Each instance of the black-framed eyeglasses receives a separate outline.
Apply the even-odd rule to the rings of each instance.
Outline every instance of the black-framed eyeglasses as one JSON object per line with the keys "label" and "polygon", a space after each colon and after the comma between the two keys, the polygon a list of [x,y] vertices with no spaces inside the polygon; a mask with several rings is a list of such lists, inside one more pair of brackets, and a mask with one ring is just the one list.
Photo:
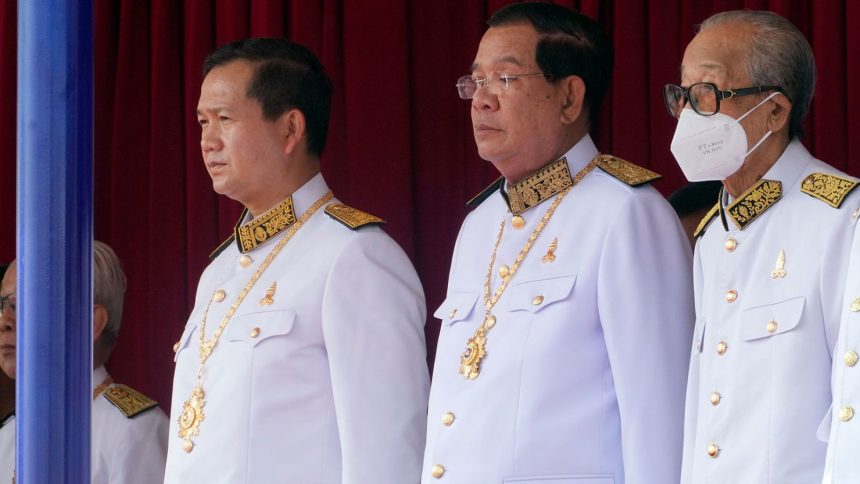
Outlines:
{"label": "black-framed eyeglasses", "polygon": [[16,293],[12,293],[5,296],[0,297],[0,314],[2,314],[6,309],[10,309],[12,313],[16,312]]}
{"label": "black-framed eyeglasses", "polygon": [[488,88],[493,85],[502,85],[503,91],[507,91],[511,83],[520,79],[542,77],[549,78],[553,75],[542,73],[514,74],[498,73],[491,73],[486,77],[482,77],[470,75],[466,75],[459,78],[456,84],[460,98],[466,100],[472,99],[479,88]]}
{"label": "black-framed eyeglasses", "polygon": [[720,90],[715,84],[707,82],[699,82],[685,88],[674,84],[665,84],[664,89],[664,100],[667,110],[672,117],[679,118],[688,101],[693,110],[697,113],[704,116],[711,116],[718,113],[720,109],[720,101],[737,97],[751,95],[774,90],[783,93],[783,89],[777,86],[756,86],[736,89]]}

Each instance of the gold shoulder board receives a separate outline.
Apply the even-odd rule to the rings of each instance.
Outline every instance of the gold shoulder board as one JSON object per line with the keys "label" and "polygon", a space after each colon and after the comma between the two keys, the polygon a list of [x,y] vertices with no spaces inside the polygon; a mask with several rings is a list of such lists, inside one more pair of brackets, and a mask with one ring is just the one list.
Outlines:
{"label": "gold shoulder board", "polygon": [[127,386],[119,384],[115,384],[105,390],[103,394],[105,398],[124,414],[127,418],[131,418],[157,406],[157,402],[147,397],[141,393]]}
{"label": "gold shoulder board", "polygon": [[718,214],[720,205],[718,201],[711,209],[710,209],[700,222],[694,232],[693,237],[697,238],[702,235],[712,219]]}
{"label": "gold shoulder board", "polygon": [[342,204],[329,204],[325,209],[326,214],[346,226],[354,230],[367,225],[373,224],[380,225],[386,223],[382,219],[362,211]]}
{"label": "gold shoulder board", "polygon": [[226,249],[229,245],[233,243],[235,239],[235,235],[230,235],[227,239],[222,242],[214,251],[210,253],[209,258],[210,261],[214,260],[218,255]]}
{"label": "gold shoulder board", "polygon": [[659,179],[662,175],[617,157],[610,155],[600,155],[597,159],[596,165],[608,174],[625,183],[631,186],[638,186]]}
{"label": "gold shoulder board", "polygon": [[801,183],[801,191],[809,195],[822,201],[835,208],[839,208],[848,194],[858,185],[857,181],[831,174],[817,173],[812,173]]}
{"label": "gold shoulder board", "polygon": [[504,177],[500,177],[482,191],[476,195],[466,203],[466,208],[474,208],[481,204],[485,200],[491,195],[502,187],[504,183]]}

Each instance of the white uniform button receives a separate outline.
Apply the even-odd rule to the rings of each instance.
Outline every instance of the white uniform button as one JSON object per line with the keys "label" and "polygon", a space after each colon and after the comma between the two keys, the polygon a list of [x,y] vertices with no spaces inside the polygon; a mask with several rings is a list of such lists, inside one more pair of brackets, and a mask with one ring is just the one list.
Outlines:
{"label": "white uniform button", "polygon": [[855,219],[859,217],[860,217],[860,207],[858,207],[852,212],[851,216]]}
{"label": "white uniform button", "polygon": [[853,312],[860,312],[860,298],[855,298],[852,302],[850,306],[850,310]]}
{"label": "white uniform button", "polygon": [[214,294],[212,299],[216,302],[222,302],[226,297],[226,292],[222,289],[218,289]]}
{"label": "white uniform button", "polygon": [[850,350],[844,354],[844,361],[846,365],[850,367],[854,367],[858,361],[858,354],[855,350]]}
{"label": "white uniform button", "polygon": [[261,331],[262,330],[258,327],[253,327],[250,332],[250,336],[253,338],[257,338],[259,335]]}
{"label": "white uniform button", "polygon": [[711,442],[707,447],[707,453],[710,457],[714,458],[718,457],[720,450],[720,448],[718,444]]}
{"label": "white uniform button", "polygon": [[728,345],[725,341],[721,341],[717,344],[717,348],[716,350],[718,355],[723,355],[727,352]]}
{"label": "white uniform button", "polygon": [[772,334],[776,332],[778,326],[776,321],[772,320],[771,321],[767,323],[766,328],[767,332]]}
{"label": "white uniform button", "polygon": [[177,341],[173,346],[173,351],[175,354],[178,350],[180,345],[180,341]]}
{"label": "white uniform button", "polygon": [[539,305],[541,305],[544,300],[544,296],[540,295],[538,295],[533,299],[532,304],[536,306]]}
{"label": "white uniform button", "polygon": [[245,268],[249,267],[252,263],[253,261],[251,257],[245,254],[243,254],[240,258],[239,262],[242,267]]}
{"label": "white uniform button", "polygon": [[454,423],[455,419],[455,415],[451,412],[447,412],[443,415],[442,419],[442,423],[447,427],[449,427]]}
{"label": "white uniform button", "polygon": [[710,401],[713,406],[716,406],[720,403],[721,399],[721,395],[720,393],[716,391],[712,393],[710,397]]}
{"label": "white uniform button", "polygon": [[730,303],[734,302],[737,298],[739,293],[735,290],[731,290],[726,293],[725,298],[726,302]]}
{"label": "white uniform button", "polygon": [[844,422],[848,422],[852,419],[854,415],[854,411],[853,407],[849,406],[845,406],[840,409],[839,414],[839,419]]}
{"label": "white uniform button", "polygon": [[431,473],[432,477],[439,479],[443,476],[445,472],[445,468],[438,464],[436,464],[432,466]]}
{"label": "white uniform button", "polygon": [[737,246],[737,242],[734,238],[730,238],[725,241],[724,245],[725,249],[729,252],[733,252],[736,248]]}

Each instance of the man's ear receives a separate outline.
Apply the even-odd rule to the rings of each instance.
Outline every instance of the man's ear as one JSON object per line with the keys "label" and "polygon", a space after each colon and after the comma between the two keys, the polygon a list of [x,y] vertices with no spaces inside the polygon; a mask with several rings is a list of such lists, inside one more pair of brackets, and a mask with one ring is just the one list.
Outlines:
{"label": "man's ear", "polygon": [[773,96],[770,100],[773,103],[766,103],[762,107],[768,106],[767,129],[775,133],[780,131],[790,124],[791,113],[793,106],[788,97],[780,93]]}
{"label": "man's ear", "polygon": [[306,136],[306,119],[303,113],[298,109],[294,108],[286,111],[277,120],[279,132],[284,142],[284,152],[288,155],[292,154],[300,143]]}
{"label": "man's ear", "polygon": [[563,104],[562,103],[561,122],[565,124],[571,124],[579,119],[583,114],[585,106],[585,94],[586,90],[584,82],[579,76],[571,75],[560,80],[560,86]]}
{"label": "man's ear", "polygon": [[105,329],[108,321],[108,316],[107,309],[102,304],[95,304],[93,308],[93,341],[98,341]]}

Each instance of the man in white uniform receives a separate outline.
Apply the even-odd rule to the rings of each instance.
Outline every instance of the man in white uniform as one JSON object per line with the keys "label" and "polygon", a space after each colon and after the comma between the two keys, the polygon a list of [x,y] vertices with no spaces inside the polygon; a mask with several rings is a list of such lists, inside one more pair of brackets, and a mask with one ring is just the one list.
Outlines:
{"label": "man in white uniform", "polygon": [[609,40],[593,20],[557,5],[524,2],[503,8],[490,19],[470,73],[457,82],[461,98],[469,99],[478,153],[498,169],[502,177],[472,203],[478,205],[463,223],[453,255],[446,300],[435,314],[442,322],[430,399],[423,481],[468,484],[534,483],[573,484],[638,484],[677,483],[679,477],[684,386],[693,316],[689,245],[669,204],[647,183],[659,175],[612,156],[599,154],[588,133],[590,121],[611,79],[612,52]]}
{"label": "man in white uniform", "polygon": [[[167,440],[167,418],[154,401],[127,386],[114,383],[104,366],[108,360],[119,336],[126,286],[126,279],[116,255],[110,247],[95,240],[93,263],[94,304],[93,311],[94,364],[93,385],[91,471],[93,484],[153,484],[161,482],[164,469]],[[14,378],[16,373],[16,353],[15,349],[16,319],[15,309],[17,274],[16,262],[12,262],[0,285],[0,366],[9,377]],[[0,483],[14,476],[15,454],[15,424],[13,416],[0,430],[0,466]]]}
{"label": "man in white uniform", "polygon": [[425,307],[423,291],[410,261],[397,244],[378,227],[382,220],[336,202],[319,171],[319,159],[325,144],[332,86],[318,60],[305,48],[282,39],[251,39],[226,45],[207,57],[198,108],[202,154],[216,192],[238,201],[246,207],[233,236],[219,248],[199,281],[195,307],[175,348],[176,358],[166,483],[404,484],[418,481],[424,439],[428,377],[424,335]]}
{"label": "man in white uniform", "polygon": [[670,148],[689,181],[723,180],[720,199],[698,228],[694,272],[697,320],[693,339],[687,397],[682,483],[806,484],[820,481],[825,461],[825,446],[815,435],[831,403],[830,381],[831,353],[837,334],[845,269],[851,238],[852,213],[858,202],[857,182],[813,157],[800,143],[801,125],[814,93],[815,67],[811,48],[801,33],[785,19],[771,12],[737,11],[720,13],[706,20],[686,50],[681,70],[681,85],[666,85],[665,100],[670,113],[680,119]]}

